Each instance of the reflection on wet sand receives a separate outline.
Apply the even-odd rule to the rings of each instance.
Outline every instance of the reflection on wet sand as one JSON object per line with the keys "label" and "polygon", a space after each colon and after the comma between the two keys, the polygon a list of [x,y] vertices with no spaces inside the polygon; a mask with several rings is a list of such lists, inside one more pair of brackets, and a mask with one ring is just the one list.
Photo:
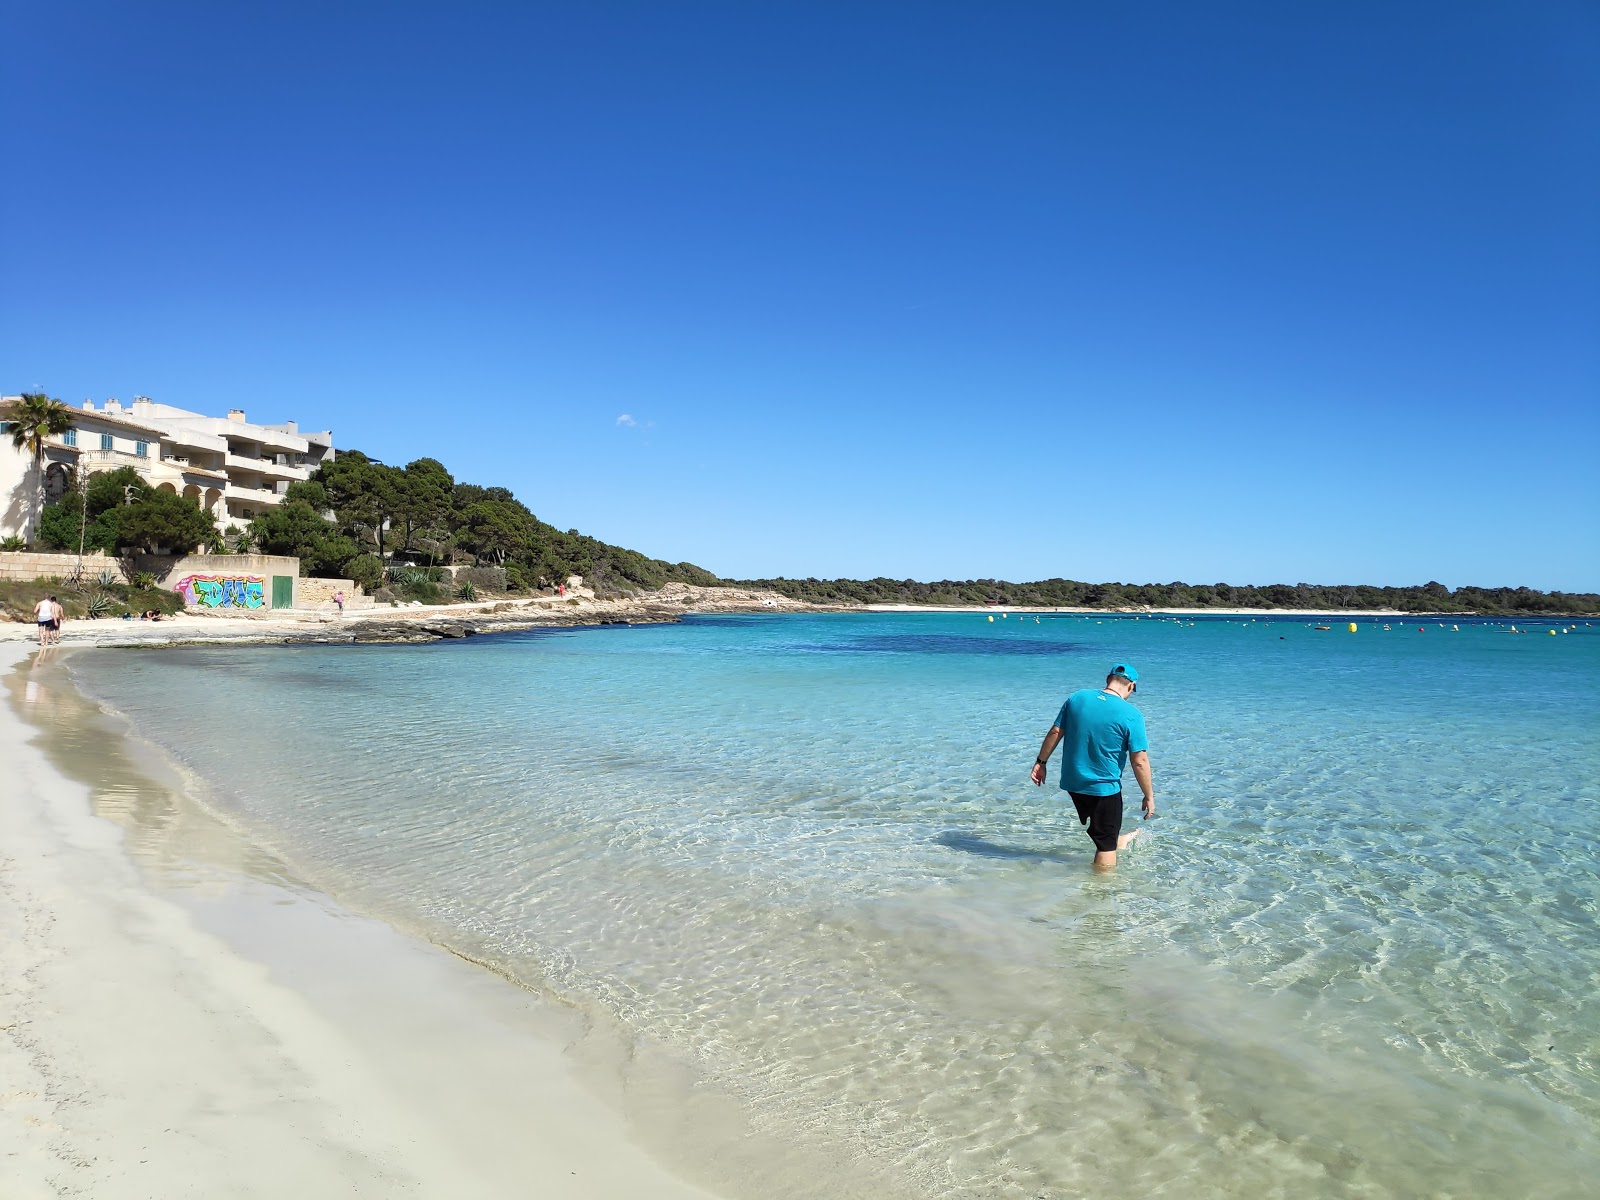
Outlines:
{"label": "reflection on wet sand", "polygon": [[205,796],[204,784],[156,748],[138,740],[136,719],[108,712],[79,693],[70,677],[70,653],[53,647],[40,651],[9,677],[8,687],[39,732],[38,743],[62,775],[89,788],[92,811],[122,827],[129,852],[164,885],[211,890],[225,889],[240,875],[288,886],[302,886],[277,857],[245,837],[196,798]]}

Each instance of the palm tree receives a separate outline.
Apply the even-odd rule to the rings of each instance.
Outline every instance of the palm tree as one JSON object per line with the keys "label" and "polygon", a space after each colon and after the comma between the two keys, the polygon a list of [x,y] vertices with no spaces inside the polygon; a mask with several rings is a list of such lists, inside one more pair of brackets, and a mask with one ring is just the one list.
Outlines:
{"label": "palm tree", "polygon": [[35,482],[34,502],[30,532],[36,534],[44,493],[43,462],[46,440],[69,430],[73,424],[73,410],[67,405],[42,393],[24,393],[18,398],[10,402],[0,415],[9,426],[12,445],[16,450],[32,453]]}

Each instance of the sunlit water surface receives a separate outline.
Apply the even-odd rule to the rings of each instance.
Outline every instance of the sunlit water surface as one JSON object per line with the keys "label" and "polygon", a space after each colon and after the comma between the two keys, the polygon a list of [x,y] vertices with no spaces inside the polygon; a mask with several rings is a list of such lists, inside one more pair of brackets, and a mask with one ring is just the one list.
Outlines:
{"label": "sunlit water surface", "polygon": [[[672,1050],[741,1099],[758,1127],[843,1149],[904,1179],[912,1194],[955,1197],[1505,1197],[1591,1195],[1600,1161],[1600,853],[1600,627],[1513,635],[1496,624],[1364,623],[1356,635],[1294,622],[906,615],[692,619],[679,626],[557,631],[418,646],[210,648],[80,656],[72,667],[86,687],[209,783],[209,800],[330,893],[482,960]],[[1063,696],[1125,659],[1138,665],[1162,813],[1112,877],[1087,870],[1091,847],[1055,787],[1033,789],[1025,774]]]}

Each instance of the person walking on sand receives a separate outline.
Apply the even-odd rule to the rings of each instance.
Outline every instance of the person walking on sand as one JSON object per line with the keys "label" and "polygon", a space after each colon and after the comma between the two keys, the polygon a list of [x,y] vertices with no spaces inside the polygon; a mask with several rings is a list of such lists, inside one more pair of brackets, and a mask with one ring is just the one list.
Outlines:
{"label": "person walking on sand", "polygon": [[1095,846],[1094,869],[1105,871],[1116,867],[1117,853],[1138,836],[1138,830],[1122,835],[1123,808],[1122,775],[1130,761],[1143,795],[1142,812],[1146,821],[1156,813],[1144,717],[1128,699],[1137,691],[1138,672],[1126,663],[1112,667],[1103,689],[1082,689],[1069,696],[1044,738],[1030,776],[1036,786],[1042,786],[1047,776],[1047,763],[1058,744],[1064,744],[1060,788],[1070,794],[1078,816]]}
{"label": "person walking on sand", "polygon": [[333,600],[341,616],[343,615],[345,603],[345,595],[341,589],[334,593]]}
{"label": "person walking on sand", "polygon": [[49,600],[52,607],[51,636],[53,643],[59,645],[62,639],[62,628],[65,618],[64,606],[60,602],[56,596],[52,595]]}
{"label": "person walking on sand", "polygon": [[39,645],[44,647],[50,644],[51,626],[54,619],[54,602],[52,598],[43,598],[35,605],[35,613],[37,625]]}

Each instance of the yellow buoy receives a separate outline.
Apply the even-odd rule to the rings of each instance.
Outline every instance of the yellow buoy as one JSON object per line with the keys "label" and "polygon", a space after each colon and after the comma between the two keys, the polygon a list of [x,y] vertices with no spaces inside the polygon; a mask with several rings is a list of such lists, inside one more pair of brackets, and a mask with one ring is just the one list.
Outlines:
{"label": "yellow buoy", "polygon": [[1556,635],[1556,631],[1552,628],[1549,632],[1550,636],[1554,636]]}
{"label": "yellow buoy", "polygon": [[1352,621],[1348,623],[1348,631],[1351,633],[1356,633],[1358,628],[1357,623]]}
{"label": "yellow buoy", "polygon": [[990,612],[989,617],[989,624],[994,625],[994,614]]}

